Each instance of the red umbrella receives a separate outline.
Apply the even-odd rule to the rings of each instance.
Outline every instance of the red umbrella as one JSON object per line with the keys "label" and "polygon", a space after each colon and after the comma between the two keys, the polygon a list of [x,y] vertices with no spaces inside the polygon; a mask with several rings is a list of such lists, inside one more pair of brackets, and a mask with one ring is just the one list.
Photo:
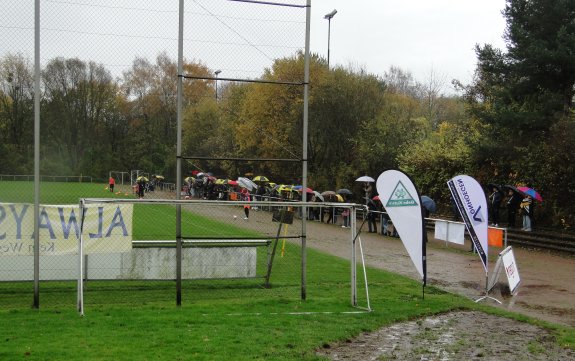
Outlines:
{"label": "red umbrella", "polygon": [[532,188],[521,186],[520,186],[516,188],[521,192],[532,197],[534,199],[540,202],[543,202],[543,200],[541,196],[537,191]]}
{"label": "red umbrella", "polygon": [[[303,187],[300,185],[296,186],[295,185],[293,189],[296,190],[301,193],[303,191]],[[307,187],[306,188],[306,193],[313,193],[313,190],[311,188]]]}

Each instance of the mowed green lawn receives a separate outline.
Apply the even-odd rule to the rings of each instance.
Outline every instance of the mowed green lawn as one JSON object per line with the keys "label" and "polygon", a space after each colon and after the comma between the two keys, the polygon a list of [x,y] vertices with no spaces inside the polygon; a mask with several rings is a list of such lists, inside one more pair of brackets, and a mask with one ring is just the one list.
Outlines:
{"label": "mowed green lawn", "polygon": [[[129,198],[123,194],[117,195],[107,191],[107,184],[95,183],[73,183],[51,182],[42,182],[40,189],[40,203],[47,204],[78,204],[80,198],[107,198],[116,197]],[[34,199],[34,183],[22,181],[0,181],[0,203],[19,202],[33,203]]]}
{"label": "mowed green lawn", "polygon": [[[19,307],[0,308],[0,360],[307,360],[318,360],[314,350],[335,341],[348,339],[362,332],[373,330],[391,323],[457,309],[479,309],[489,312],[503,312],[427,286],[423,298],[421,284],[405,277],[370,268],[367,272],[372,312],[366,312],[350,306],[349,261],[308,249],[308,284],[305,301],[300,298],[299,246],[288,244],[285,257],[277,258],[272,276],[272,288],[261,287],[261,282],[230,280],[219,283],[206,281],[184,281],[181,307],[175,305],[175,288],[173,282],[88,282],[85,298],[86,305],[85,316],[81,318],[75,310],[75,282],[40,283],[40,310],[31,309],[33,287],[31,283],[0,283],[0,301],[27,288],[26,298],[29,302]],[[43,187],[41,202],[59,204],[77,204],[79,197],[98,197],[113,196],[101,184],[45,183]],[[24,182],[0,182],[0,202],[26,202],[18,196],[34,189]],[[134,232],[148,235],[154,228],[173,227],[173,211],[167,206],[165,219],[159,219],[156,212],[154,222],[134,222]],[[556,330],[559,344],[575,346],[575,330],[552,326]],[[145,217],[145,208],[136,207],[134,219]],[[359,303],[365,305],[365,293],[360,284]],[[184,216],[191,222],[198,216],[184,212]],[[229,227],[213,222],[212,227]]]}
{"label": "mowed green lawn", "polygon": [[[75,183],[41,182],[40,199],[40,204],[53,204],[57,205],[78,204],[81,198],[136,198],[129,192],[120,192],[112,193],[108,191],[107,184],[89,183]],[[166,205],[156,205],[152,206],[136,204],[134,210],[134,239],[139,240],[160,239],[164,237],[175,238],[175,214],[174,207]],[[194,229],[194,236],[210,235],[215,230],[220,233],[249,237],[257,235],[253,232],[243,230],[210,220],[209,218],[196,215],[183,211],[182,216],[182,224],[188,225],[190,229]],[[34,203],[34,186],[33,182],[1,181],[0,186],[0,203]]]}

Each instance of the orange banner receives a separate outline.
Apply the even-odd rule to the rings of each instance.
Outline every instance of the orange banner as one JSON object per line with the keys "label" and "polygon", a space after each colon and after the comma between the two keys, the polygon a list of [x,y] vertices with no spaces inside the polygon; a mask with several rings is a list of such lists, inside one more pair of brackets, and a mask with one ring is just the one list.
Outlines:
{"label": "orange banner", "polygon": [[502,248],[503,246],[503,231],[504,230],[500,229],[489,228],[488,231],[488,244],[489,246],[498,247]]}

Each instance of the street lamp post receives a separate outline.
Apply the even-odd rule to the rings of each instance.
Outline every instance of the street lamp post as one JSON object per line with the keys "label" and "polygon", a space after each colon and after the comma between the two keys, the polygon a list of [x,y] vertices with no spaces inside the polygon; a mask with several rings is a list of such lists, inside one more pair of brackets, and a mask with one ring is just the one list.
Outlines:
{"label": "street lamp post", "polygon": [[221,72],[221,70],[216,70],[215,73],[215,78],[216,76],[215,83],[215,93],[216,103],[218,100],[218,76]]}
{"label": "street lamp post", "polygon": [[328,39],[327,58],[327,62],[328,68],[329,70],[330,58],[330,34],[331,20],[335,15],[337,12],[337,10],[335,8],[333,11],[325,15],[324,18],[328,20]]}

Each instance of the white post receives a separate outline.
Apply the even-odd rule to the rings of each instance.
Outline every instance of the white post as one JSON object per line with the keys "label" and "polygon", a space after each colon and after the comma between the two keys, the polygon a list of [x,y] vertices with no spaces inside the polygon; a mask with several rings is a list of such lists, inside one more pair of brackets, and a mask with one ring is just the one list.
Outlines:
{"label": "white post", "polygon": [[83,287],[84,269],[83,238],[84,212],[85,208],[85,204],[82,198],[79,205],[80,227],[80,233],[78,249],[78,269],[79,267],[78,273],[77,298],[77,307],[79,312],[81,316],[84,316],[84,299],[83,295],[84,285]]}

